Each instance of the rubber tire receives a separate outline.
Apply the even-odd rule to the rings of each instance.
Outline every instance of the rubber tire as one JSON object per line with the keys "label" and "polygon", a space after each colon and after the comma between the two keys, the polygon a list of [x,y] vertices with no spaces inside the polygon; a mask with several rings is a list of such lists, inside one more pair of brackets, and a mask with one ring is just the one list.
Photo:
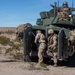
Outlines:
{"label": "rubber tire", "polygon": [[24,57],[24,61],[29,62],[31,61],[29,55],[27,55]]}
{"label": "rubber tire", "polygon": [[68,66],[71,67],[75,67],[75,52],[73,55],[69,57],[68,62]]}

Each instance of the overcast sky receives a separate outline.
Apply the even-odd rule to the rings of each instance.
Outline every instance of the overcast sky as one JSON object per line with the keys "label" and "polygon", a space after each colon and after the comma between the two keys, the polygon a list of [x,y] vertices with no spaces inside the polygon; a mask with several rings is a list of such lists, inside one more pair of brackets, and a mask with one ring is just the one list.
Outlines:
{"label": "overcast sky", "polygon": [[[39,12],[40,13],[42,11],[49,11],[52,7],[51,8],[50,3],[55,4],[53,3],[58,1],[58,0],[0,0],[0,27],[16,27],[20,24],[31,23],[32,25],[36,25],[36,19],[39,18],[40,18]],[[59,0],[60,1],[59,4],[60,2],[60,7],[64,1],[68,1],[69,6],[71,6],[72,2],[72,0]]]}

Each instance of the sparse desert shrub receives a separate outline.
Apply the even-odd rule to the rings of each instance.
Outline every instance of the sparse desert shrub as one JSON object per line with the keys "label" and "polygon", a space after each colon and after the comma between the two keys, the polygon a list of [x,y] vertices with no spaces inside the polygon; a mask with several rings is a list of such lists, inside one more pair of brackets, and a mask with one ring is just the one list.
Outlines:
{"label": "sparse desert shrub", "polygon": [[10,34],[15,33],[15,31],[9,30],[4,33]]}
{"label": "sparse desert shrub", "polygon": [[10,46],[14,44],[12,43],[14,42],[10,41],[10,39],[4,36],[0,36],[0,44],[5,45],[10,45]]}
{"label": "sparse desert shrub", "polygon": [[0,36],[0,44],[5,45],[7,45],[10,41],[10,39],[4,36]]}
{"label": "sparse desert shrub", "polygon": [[8,48],[5,53],[5,55],[9,53],[13,50],[12,48]]}
{"label": "sparse desert shrub", "polygon": [[20,51],[20,47],[17,43],[16,45],[13,45],[12,47],[13,51],[14,49],[18,51]]}
{"label": "sparse desert shrub", "polygon": [[13,46],[14,44],[14,42],[10,41],[8,44],[8,45]]}
{"label": "sparse desert shrub", "polygon": [[22,46],[24,45],[23,41],[21,41],[16,38],[14,41],[14,42],[18,42],[19,44],[17,45]]}
{"label": "sparse desert shrub", "polygon": [[16,46],[14,43],[14,45],[6,50],[5,55],[10,54],[12,55],[12,58],[17,59],[22,59],[23,57],[23,53],[20,52],[20,46],[21,48],[20,44],[16,44]]}
{"label": "sparse desert shrub", "polygon": [[13,57],[16,59],[22,59],[23,58],[23,54],[18,52],[15,54],[13,54]]}
{"label": "sparse desert shrub", "polygon": [[22,42],[20,40],[16,38],[14,41],[15,42]]}
{"label": "sparse desert shrub", "polygon": [[5,55],[9,53],[10,53],[10,52],[15,50],[15,52],[20,51],[19,45],[13,45],[13,46],[7,49],[5,53]]}

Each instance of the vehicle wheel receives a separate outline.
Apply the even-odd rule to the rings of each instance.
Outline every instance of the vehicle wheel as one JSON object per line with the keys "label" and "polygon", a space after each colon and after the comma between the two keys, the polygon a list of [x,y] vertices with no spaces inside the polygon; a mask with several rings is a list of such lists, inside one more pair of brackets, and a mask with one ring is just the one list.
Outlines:
{"label": "vehicle wheel", "polygon": [[31,50],[31,40],[30,36],[32,36],[28,33],[31,32],[31,24],[27,23],[26,23],[24,27],[23,42],[24,44],[24,61],[25,61],[29,62],[30,60],[30,55],[29,54]]}
{"label": "vehicle wheel", "polygon": [[73,47],[72,46],[68,53],[70,57],[71,56],[75,53],[74,52]]}
{"label": "vehicle wheel", "polygon": [[75,52],[73,55],[69,57],[68,62],[68,66],[71,67],[75,67]]}
{"label": "vehicle wheel", "polygon": [[27,55],[24,57],[24,61],[29,62],[31,61],[29,55]]}

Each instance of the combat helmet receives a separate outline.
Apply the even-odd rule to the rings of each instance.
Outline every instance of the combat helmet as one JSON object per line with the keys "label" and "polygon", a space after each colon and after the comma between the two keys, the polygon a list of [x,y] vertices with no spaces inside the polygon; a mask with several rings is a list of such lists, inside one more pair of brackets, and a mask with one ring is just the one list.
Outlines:
{"label": "combat helmet", "polygon": [[68,7],[68,3],[65,1],[64,0],[62,7]]}
{"label": "combat helmet", "polygon": [[39,30],[37,30],[36,33],[41,33],[41,31]]}
{"label": "combat helmet", "polygon": [[53,29],[49,29],[48,32],[48,34],[53,34],[54,32],[54,30]]}

